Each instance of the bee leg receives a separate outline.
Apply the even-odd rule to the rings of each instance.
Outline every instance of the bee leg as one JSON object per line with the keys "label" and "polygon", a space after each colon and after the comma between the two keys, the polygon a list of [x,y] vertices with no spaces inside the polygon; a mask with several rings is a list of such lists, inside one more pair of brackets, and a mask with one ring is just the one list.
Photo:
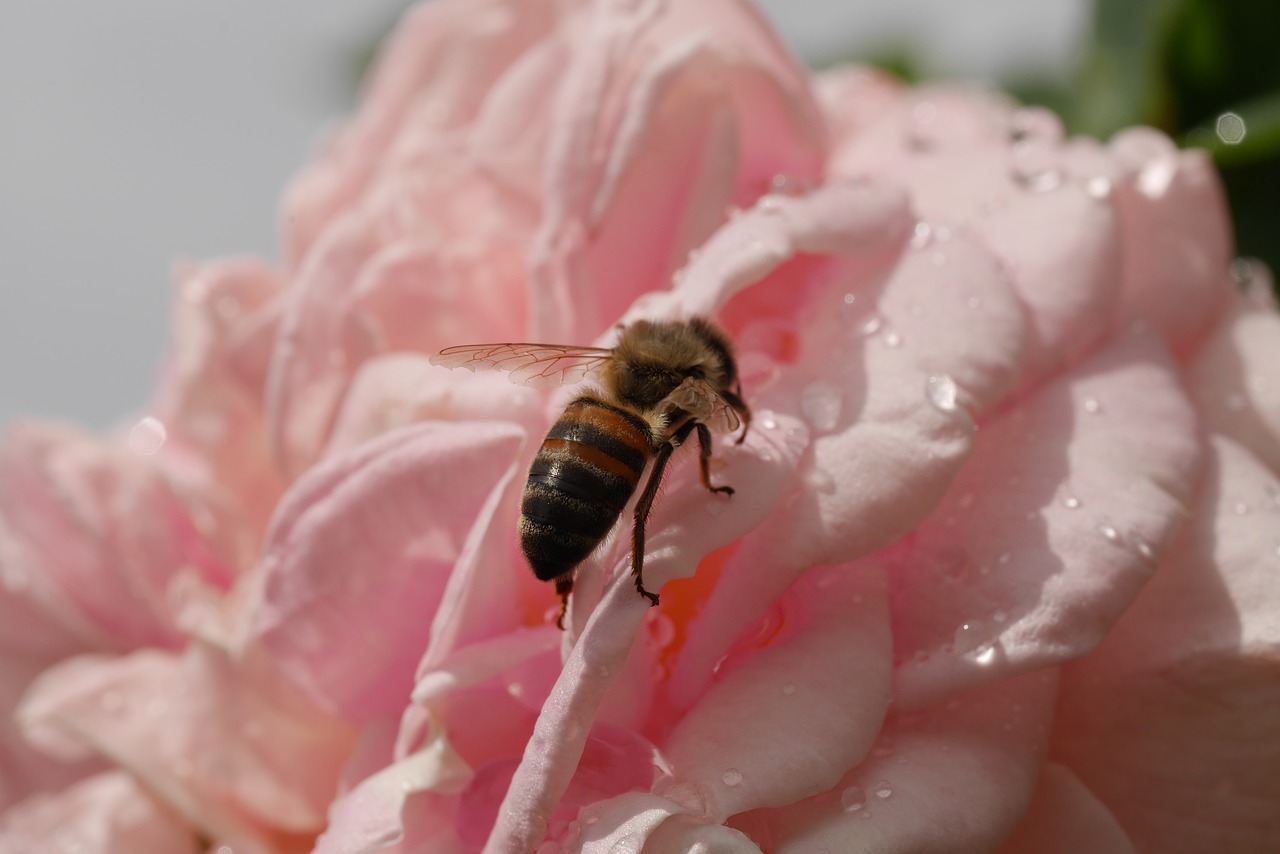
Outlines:
{"label": "bee leg", "polygon": [[569,597],[574,587],[574,578],[571,572],[560,576],[555,579],[555,592],[560,597],[561,605],[559,613],[556,619],[556,625],[558,629],[564,630],[564,620],[566,615],[569,602]]}
{"label": "bee leg", "polygon": [[696,427],[700,446],[700,475],[703,486],[710,492],[728,495],[734,494],[734,489],[728,485],[716,487],[710,483],[709,463],[712,455],[712,438],[709,429],[703,423],[697,423]]}
{"label": "bee leg", "polygon": [[653,607],[659,604],[659,596],[644,589],[642,577],[646,522],[667,464],[673,452],[688,436],[695,426],[697,422],[687,421],[660,447],[655,455],[651,471],[634,512],[632,573],[635,578],[635,584],[638,592],[649,600]]}
{"label": "bee leg", "polygon": [[734,444],[742,444],[749,430],[751,422],[751,412],[742,395],[740,383],[735,391],[725,391],[720,394],[739,415],[743,423],[742,431]]}

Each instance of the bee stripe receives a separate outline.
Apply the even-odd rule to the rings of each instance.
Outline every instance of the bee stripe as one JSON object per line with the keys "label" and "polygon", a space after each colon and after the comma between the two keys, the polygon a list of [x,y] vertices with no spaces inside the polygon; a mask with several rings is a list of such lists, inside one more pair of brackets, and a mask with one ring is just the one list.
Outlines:
{"label": "bee stripe", "polygon": [[[558,456],[565,455],[570,456],[604,473],[626,481],[633,489],[643,469],[638,470],[597,448],[582,442],[566,439],[548,439],[542,445],[542,451]],[[532,477],[538,467],[535,460],[535,467],[530,473]]]}
{"label": "bee stripe", "polygon": [[547,435],[547,440],[562,439],[581,443],[596,449],[635,471],[638,478],[652,452],[649,444],[647,423],[636,416],[590,398],[585,398],[572,402]]}

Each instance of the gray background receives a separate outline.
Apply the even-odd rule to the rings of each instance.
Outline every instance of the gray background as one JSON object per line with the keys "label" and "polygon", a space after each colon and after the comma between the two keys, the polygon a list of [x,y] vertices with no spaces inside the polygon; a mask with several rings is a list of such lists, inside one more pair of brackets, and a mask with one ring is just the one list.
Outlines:
{"label": "gray background", "polygon": [[[69,419],[100,430],[141,413],[165,345],[172,265],[178,260],[249,252],[275,258],[275,211],[280,192],[322,130],[352,108],[363,52],[397,15],[403,0],[182,0],[66,0],[55,3],[7,4],[0,42],[0,425],[27,414]],[[760,4],[795,51],[811,62],[908,48],[931,76],[1001,80],[1012,76],[1064,74],[1085,34],[1090,4],[1082,0],[892,0],[766,0]]]}

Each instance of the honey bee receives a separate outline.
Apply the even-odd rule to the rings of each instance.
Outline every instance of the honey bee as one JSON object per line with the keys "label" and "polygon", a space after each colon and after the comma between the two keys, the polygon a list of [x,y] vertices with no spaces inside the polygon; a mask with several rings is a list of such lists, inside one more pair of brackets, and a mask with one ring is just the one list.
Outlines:
{"label": "honey bee", "polygon": [[712,486],[709,470],[712,448],[711,429],[726,435],[743,428],[737,442],[742,443],[750,423],[750,411],[743,397],[732,346],[728,336],[708,319],[697,317],[683,321],[637,321],[622,328],[613,349],[524,343],[465,345],[446,348],[430,358],[431,363],[449,368],[494,369],[509,372],[513,382],[535,386],[554,386],[593,377],[598,384],[571,401],[549,432],[533,459],[523,494],[519,527],[521,548],[538,580],[553,581],[562,606],[556,624],[562,629],[577,566],[594,551],[614,525],[636,489],[648,464],[653,463],[633,513],[632,572],[638,592],[656,606],[660,597],[645,588],[642,575],[646,523],[671,454],[695,431],[700,445],[700,483],[712,493],[733,495],[731,486]]}

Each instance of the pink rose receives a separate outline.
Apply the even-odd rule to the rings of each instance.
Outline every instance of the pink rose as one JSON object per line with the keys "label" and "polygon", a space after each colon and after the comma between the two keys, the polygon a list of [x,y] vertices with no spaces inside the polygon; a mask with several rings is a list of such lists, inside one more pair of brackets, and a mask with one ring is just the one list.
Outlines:
{"label": "pink rose", "polygon": [[[909,89],[865,68],[809,74],[796,65],[752,8],[733,0],[438,0],[409,13],[383,54],[361,109],[286,194],[284,269],[246,258],[191,267],[179,279],[171,356],[146,420],[108,439],[53,425],[19,425],[0,448],[0,811],[0,851],[572,853],[1254,851],[1280,848],[1280,319],[1264,268],[1232,259],[1220,186],[1206,157],[1141,128],[1108,142],[1066,138],[1053,115],[968,88]],[[568,397],[430,365],[428,355],[451,344],[528,340],[607,345],[618,322],[713,315],[734,340],[754,421],[743,445],[717,438],[712,475],[737,490],[730,498],[701,488],[695,450],[677,451],[650,523],[644,578],[663,600],[652,609],[631,585],[627,521],[580,567],[564,633],[553,627],[558,601],[520,556],[515,527],[527,463]]]}

